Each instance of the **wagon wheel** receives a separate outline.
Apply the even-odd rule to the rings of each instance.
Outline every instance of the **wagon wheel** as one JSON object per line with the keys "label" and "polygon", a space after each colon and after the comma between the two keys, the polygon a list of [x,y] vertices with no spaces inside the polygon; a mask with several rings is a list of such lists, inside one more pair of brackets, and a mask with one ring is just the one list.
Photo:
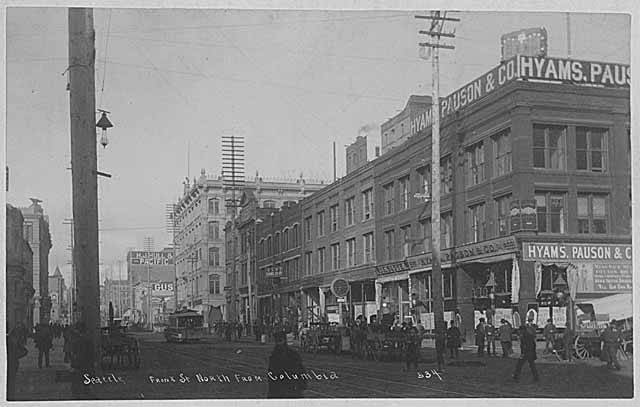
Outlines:
{"label": "wagon wheel", "polygon": [[574,347],[576,355],[579,359],[586,359],[590,357],[591,355],[588,345],[585,340],[581,337],[577,336],[575,340]]}

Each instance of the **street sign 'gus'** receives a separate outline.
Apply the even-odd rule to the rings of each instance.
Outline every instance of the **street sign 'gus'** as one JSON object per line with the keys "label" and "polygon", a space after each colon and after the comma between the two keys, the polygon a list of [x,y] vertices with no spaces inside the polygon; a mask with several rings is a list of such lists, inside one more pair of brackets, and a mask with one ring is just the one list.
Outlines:
{"label": "street sign 'gus'", "polygon": [[338,298],[342,298],[346,297],[349,291],[349,285],[348,281],[342,278],[337,278],[332,281],[331,286],[331,290],[334,295]]}

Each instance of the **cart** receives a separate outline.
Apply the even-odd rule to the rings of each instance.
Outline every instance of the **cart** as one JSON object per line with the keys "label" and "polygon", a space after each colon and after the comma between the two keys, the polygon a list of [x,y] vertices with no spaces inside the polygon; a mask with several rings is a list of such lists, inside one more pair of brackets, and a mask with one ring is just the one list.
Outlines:
{"label": "cart", "polygon": [[304,332],[301,337],[301,347],[304,352],[317,353],[321,350],[327,350],[337,354],[341,352],[341,336],[336,325],[328,323],[311,323],[309,329]]}
{"label": "cart", "polygon": [[140,346],[138,340],[134,337],[126,333],[126,326],[114,325],[101,328],[101,365],[104,370],[107,367],[112,368],[116,367],[139,368],[141,363],[140,352]]}

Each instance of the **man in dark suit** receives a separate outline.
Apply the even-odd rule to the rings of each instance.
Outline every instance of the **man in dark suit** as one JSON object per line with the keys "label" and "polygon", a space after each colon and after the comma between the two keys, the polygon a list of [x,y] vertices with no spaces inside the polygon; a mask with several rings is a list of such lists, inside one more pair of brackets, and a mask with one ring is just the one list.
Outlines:
{"label": "man in dark suit", "polygon": [[[276,343],[272,353],[269,359],[268,375],[269,379],[268,388],[268,398],[303,398],[303,392],[307,386],[306,380],[301,375],[305,372],[300,355],[294,350],[288,347],[285,332],[279,331],[274,334]],[[286,379],[281,379],[281,375],[285,375]]]}
{"label": "man in dark suit", "polygon": [[486,335],[485,322],[485,318],[480,318],[475,330],[475,341],[478,348],[478,356],[484,356],[485,339]]}
{"label": "man in dark suit", "polygon": [[535,382],[539,382],[539,376],[535,364],[535,360],[537,359],[536,352],[536,333],[537,327],[533,322],[533,318],[529,317],[527,323],[519,328],[521,355],[517,362],[514,374],[513,375],[513,379],[517,382],[519,379],[522,368],[525,362],[528,362],[530,368]]}

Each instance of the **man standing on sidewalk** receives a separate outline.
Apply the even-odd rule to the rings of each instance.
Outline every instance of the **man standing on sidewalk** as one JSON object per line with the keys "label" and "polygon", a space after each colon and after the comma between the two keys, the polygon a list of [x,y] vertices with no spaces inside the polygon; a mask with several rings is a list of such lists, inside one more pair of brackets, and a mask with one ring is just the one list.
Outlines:
{"label": "man standing on sidewalk", "polygon": [[489,323],[485,326],[486,334],[487,348],[487,352],[488,356],[496,356],[496,348],[495,344],[496,334],[496,330],[493,324],[493,320],[489,318]]}
{"label": "man standing on sidewalk", "polygon": [[617,354],[621,340],[621,336],[619,330],[615,326],[617,320],[612,320],[610,324],[608,324],[606,328],[601,335],[601,339],[604,344],[603,349],[607,358],[607,368],[614,368],[619,371],[621,368],[617,359]]}
{"label": "man standing on sidewalk", "polygon": [[510,356],[512,352],[512,328],[506,319],[501,319],[501,325],[498,331],[498,334],[502,349],[503,353],[503,357],[505,358]]}
{"label": "man standing on sidewalk", "polygon": [[536,352],[536,332],[537,328],[535,324],[533,324],[533,316],[529,317],[526,325],[520,327],[519,331],[520,339],[521,354],[516,365],[515,371],[512,377],[517,382],[519,378],[522,368],[525,362],[528,362],[530,368],[535,382],[539,381],[538,373],[535,364],[535,360],[537,359]]}
{"label": "man standing on sidewalk", "polygon": [[545,345],[545,349],[544,353],[549,353],[553,352],[554,348],[554,341],[556,332],[556,328],[551,319],[548,319],[546,324],[543,330],[543,335],[546,341]]}
{"label": "man standing on sidewalk", "polygon": [[485,324],[485,318],[480,318],[475,330],[475,340],[478,347],[478,356],[484,356],[484,349],[486,333]]}
{"label": "man standing on sidewalk", "polygon": [[42,368],[43,356],[44,356],[46,367],[49,368],[50,366],[50,358],[49,353],[53,346],[53,340],[51,330],[49,326],[44,324],[39,324],[36,328],[35,341],[36,346],[39,352],[38,359],[38,368]]}

